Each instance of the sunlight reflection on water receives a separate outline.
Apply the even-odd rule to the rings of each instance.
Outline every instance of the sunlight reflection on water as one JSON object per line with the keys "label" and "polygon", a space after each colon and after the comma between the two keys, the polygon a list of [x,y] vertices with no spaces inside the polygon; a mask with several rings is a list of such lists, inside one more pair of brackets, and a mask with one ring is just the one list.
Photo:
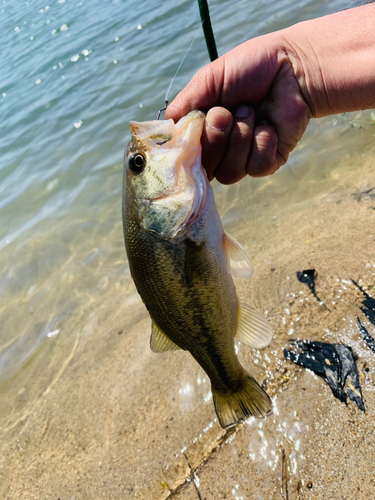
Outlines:
{"label": "sunlight reflection on water", "polygon": [[[82,339],[90,339],[94,327],[106,325],[107,316],[121,306],[137,315],[142,307],[131,280],[124,249],[121,220],[122,159],[130,119],[145,120],[155,116],[173,74],[194,34],[199,33],[172,88],[171,98],[208,59],[200,27],[198,13],[194,2],[144,2],[140,11],[138,2],[71,2],[60,0],[49,6],[42,2],[2,2],[0,8],[0,30],[4,34],[3,57],[0,63],[0,110],[4,126],[0,138],[0,297],[0,407],[3,418],[13,426],[20,414],[54,382]],[[214,184],[217,202],[226,229],[238,231],[251,224],[264,212],[269,213],[276,229],[282,201],[287,195],[290,205],[296,205],[314,192],[327,174],[325,166],[337,155],[360,150],[373,136],[371,113],[354,113],[332,117],[313,123],[282,174],[268,179],[250,179],[231,187]],[[290,1],[264,1],[250,7],[247,1],[236,2],[236,13],[228,2],[211,2],[212,18],[221,54],[250,37],[305,19],[348,7],[352,2],[337,0],[331,3],[303,1],[290,8]],[[308,431],[293,412],[279,414],[279,395],[275,395],[274,416],[266,423],[250,420],[247,424],[252,437],[246,452],[252,460],[274,470],[280,463],[280,448],[291,446],[290,467],[294,475],[303,462],[305,442],[301,436]],[[182,411],[193,412],[197,405],[213,407],[209,381],[202,375],[180,382],[176,398]],[[279,366],[278,353],[274,350],[267,353],[254,352],[254,364],[272,380],[271,365]],[[281,319],[290,336],[296,335],[299,318],[293,319],[286,309]],[[206,424],[192,442],[196,443],[218,423],[215,419]],[[343,330],[337,334],[351,344],[350,334]],[[311,298],[301,291],[298,302],[308,302]],[[241,499],[240,486],[236,482],[233,495]],[[340,302],[342,295],[339,291],[333,302]],[[271,194],[266,199],[263,193],[268,189]],[[240,342],[235,351],[242,353]]]}

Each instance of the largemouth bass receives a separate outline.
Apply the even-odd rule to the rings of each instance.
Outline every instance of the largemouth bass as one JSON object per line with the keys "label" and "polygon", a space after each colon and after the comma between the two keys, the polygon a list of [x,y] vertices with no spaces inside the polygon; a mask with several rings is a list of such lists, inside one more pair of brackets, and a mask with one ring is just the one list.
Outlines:
{"label": "largemouth bass", "polygon": [[272,328],[266,319],[238,299],[232,276],[252,276],[253,269],[242,246],[233,238],[224,232],[215,204],[213,191],[201,164],[201,149],[200,142],[205,116],[201,111],[193,111],[176,123],[171,120],[140,122],[130,122],[131,138],[125,154],[123,197],[123,222],[125,241],[131,274],[137,289],[151,317],[152,323],[150,346],[155,353],[180,349],[189,351],[210,378],[214,404],[220,424],[224,429],[251,416],[265,417],[272,409],[270,398],[238,361],[234,347],[234,337],[255,348],[265,347],[272,339]]}

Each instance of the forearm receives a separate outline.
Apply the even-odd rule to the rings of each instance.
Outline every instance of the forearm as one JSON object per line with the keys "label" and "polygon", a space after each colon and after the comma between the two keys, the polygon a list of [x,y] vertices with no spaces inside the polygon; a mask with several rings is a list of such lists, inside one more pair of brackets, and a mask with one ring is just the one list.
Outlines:
{"label": "forearm", "polygon": [[363,6],[295,25],[278,33],[283,38],[286,51],[302,93],[311,110],[312,117],[320,117],[342,112],[374,108],[375,104],[375,3]]}

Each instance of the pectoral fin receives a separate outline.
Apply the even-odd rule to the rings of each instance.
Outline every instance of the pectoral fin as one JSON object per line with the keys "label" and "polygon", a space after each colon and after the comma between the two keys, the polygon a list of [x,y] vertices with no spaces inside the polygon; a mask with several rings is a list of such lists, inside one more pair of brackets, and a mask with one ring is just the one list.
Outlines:
{"label": "pectoral fin", "polygon": [[266,347],[271,341],[273,337],[273,330],[267,319],[253,309],[242,301],[240,301],[238,326],[235,336],[247,345],[254,348],[259,349]]}
{"label": "pectoral fin", "polygon": [[235,277],[246,278],[251,278],[254,272],[253,266],[247,256],[246,250],[242,246],[237,240],[227,233],[224,233],[224,239],[223,243],[229,266],[231,274]]}
{"label": "pectoral fin", "polygon": [[152,322],[152,330],[150,342],[150,347],[153,352],[161,352],[172,351],[180,349],[157,325],[153,320]]}

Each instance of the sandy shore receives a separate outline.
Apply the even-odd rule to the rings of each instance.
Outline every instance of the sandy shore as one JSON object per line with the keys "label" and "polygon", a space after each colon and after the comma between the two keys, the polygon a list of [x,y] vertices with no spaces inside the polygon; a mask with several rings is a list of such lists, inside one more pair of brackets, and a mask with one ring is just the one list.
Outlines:
{"label": "sandy shore", "polygon": [[[1,429],[0,492],[4,499],[183,499],[332,499],[370,499],[375,487],[375,474],[371,465],[375,455],[375,357],[361,339],[354,319],[358,314],[368,326],[359,308],[363,295],[349,280],[355,280],[371,293],[375,282],[375,188],[375,154],[374,150],[343,158],[317,179],[312,172],[285,171],[265,180],[247,180],[231,190],[232,204],[243,217],[232,217],[230,206],[224,213],[225,226],[246,248],[255,268],[254,279],[236,282],[239,296],[268,317],[275,331],[275,339],[267,349],[257,351],[241,345],[240,360],[267,389],[275,404],[273,416],[261,421],[252,420],[225,434],[217,423],[207,377],[187,352],[154,354],[149,350],[150,320],[132,285],[108,291],[105,300],[92,303],[92,314],[76,324],[74,338],[66,352],[65,360],[46,389],[20,412],[7,416]],[[347,406],[334,398],[329,387],[322,379],[284,359],[283,347],[290,338],[309,339],[346,343],[356,352],[366,414],[350,402]],[[314,267],[318,271],[317,293],[330,310],[325,309],[296,278],[296,271]],[[223,204],[228,191],[218,192],[218,205]]]}

